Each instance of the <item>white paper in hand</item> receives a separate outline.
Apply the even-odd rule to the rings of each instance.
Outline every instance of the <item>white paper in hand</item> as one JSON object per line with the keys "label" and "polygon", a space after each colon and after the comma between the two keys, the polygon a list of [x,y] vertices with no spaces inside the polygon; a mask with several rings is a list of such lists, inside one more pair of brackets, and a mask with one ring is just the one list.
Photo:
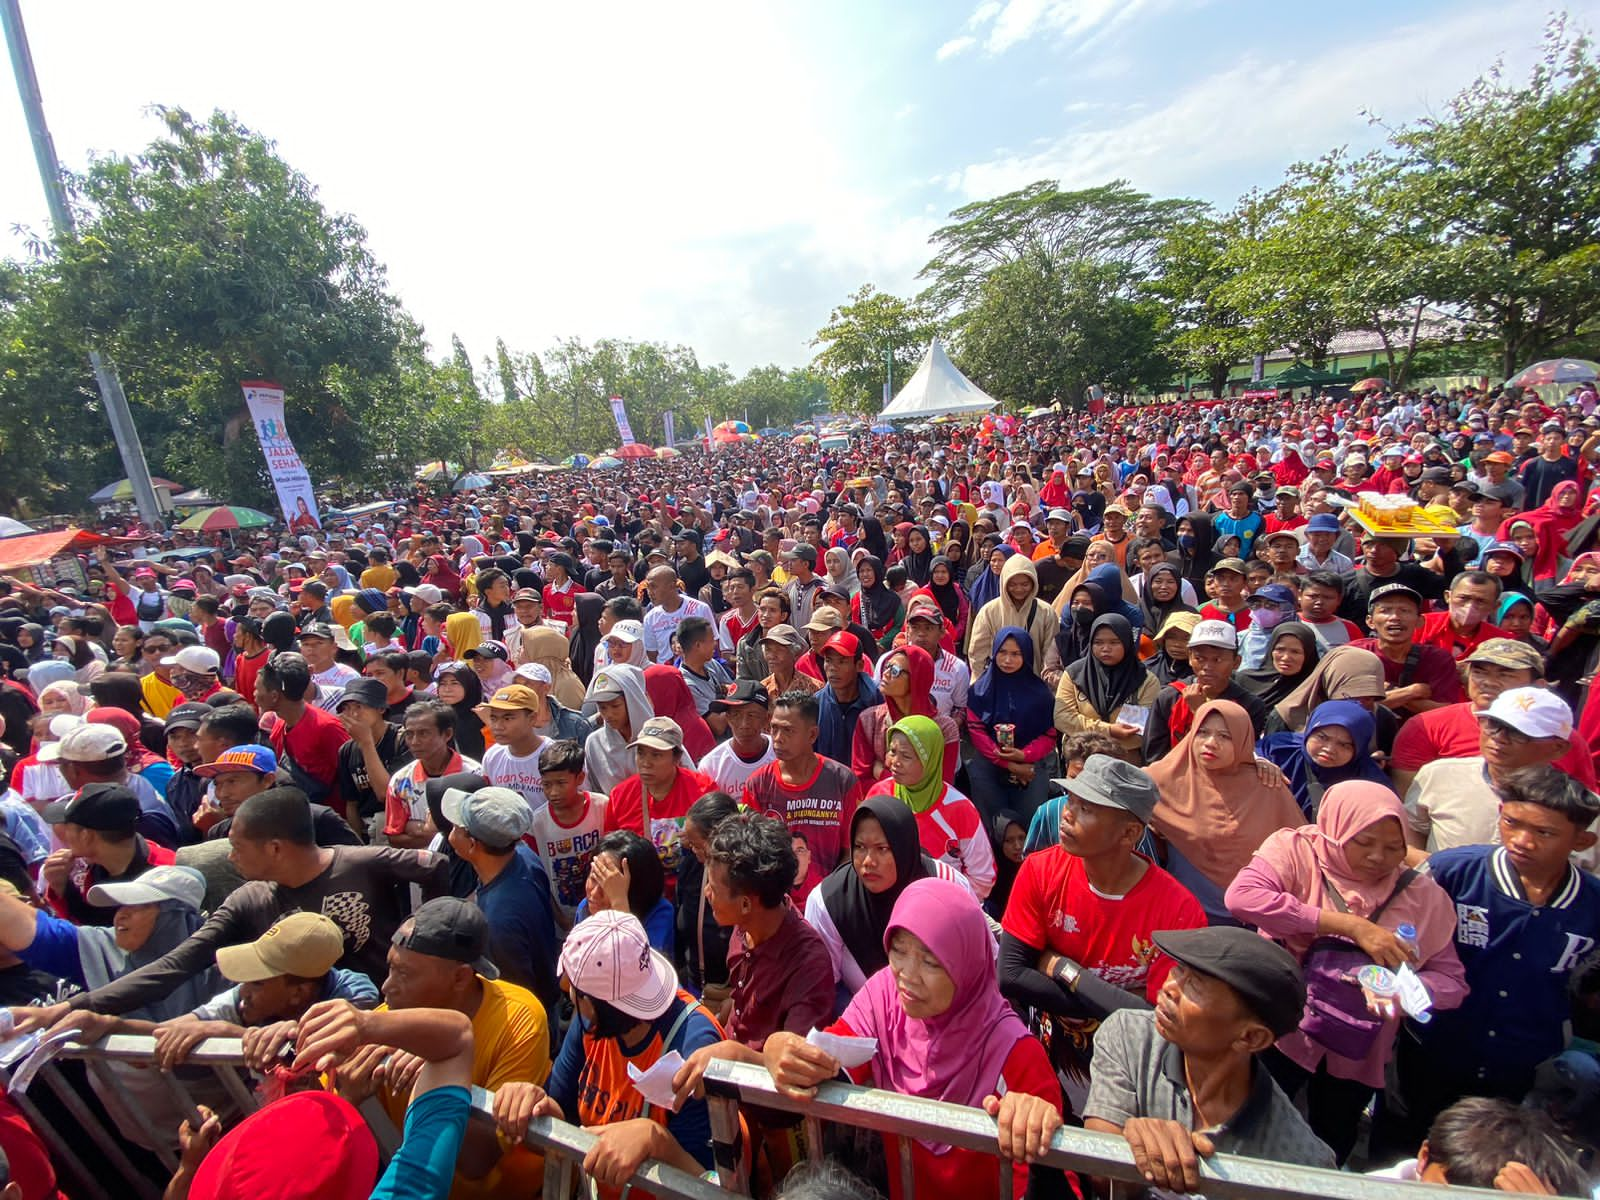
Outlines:
{"label": "white paper in hand", "polygon": [[870,1061],[876,1052],[878,1040],[874,1038],[837,1035],[814,1029],[805,1037],[807,1043],[833,1056],[845,1069],[852,1069],[863,1065]]}
{"label": "white paper in hand", "polygon": [[628,1074],[636,1091],[650,1104],[676,1112],[675,1094],[672,1083],[674,1077],[685,1061],[679,1052],[672,1051],[662,1057],[646,1071],[641,1071],[632,1063],[628,1064]]}
{"label": "white paper in hand", "polygon": [[1115,718],[1115,722],[1130,725],[1143,730],[1147,727],[1151,712],[1151,708],[1130,704],[1124,704],[1119,710]]}
{"label": "white paper in hand", "polygon": [[1402,964],[1395,973],[1398,990],[1398,998],[1405,1013],[1420,1023],[1426,1023],[1431,1020],[1431,998],[1425,985],[1408,964]]}

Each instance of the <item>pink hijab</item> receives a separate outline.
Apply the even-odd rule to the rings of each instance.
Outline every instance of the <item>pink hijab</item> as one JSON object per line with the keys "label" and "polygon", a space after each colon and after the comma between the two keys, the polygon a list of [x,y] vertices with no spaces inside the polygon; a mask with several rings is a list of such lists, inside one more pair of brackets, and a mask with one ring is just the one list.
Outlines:
{"label": "pink hijab", "polygon": [[[997,952],[993,935],[975,897],[963,886],[941,878],[922,878],[908,885],[895,904],[883,938],[886,952],[897,929],[906,929],[926,945],[953,980],[956,992],[950,1009],[936,1017],[921,1021],[907,1016],[900,1000],[892,967],[880,969],[859,990],[840,1019],[857,1034],[879,1039],[871,1065],[876,1086],[905,1094],[974,1107],[995,1090],[1004,1064],[1019,1040],[1030,1036],[1025,1026],[1002,997],[997,984]],[[944,1154],[948,1145],[923,1143],[933,1154]]]}

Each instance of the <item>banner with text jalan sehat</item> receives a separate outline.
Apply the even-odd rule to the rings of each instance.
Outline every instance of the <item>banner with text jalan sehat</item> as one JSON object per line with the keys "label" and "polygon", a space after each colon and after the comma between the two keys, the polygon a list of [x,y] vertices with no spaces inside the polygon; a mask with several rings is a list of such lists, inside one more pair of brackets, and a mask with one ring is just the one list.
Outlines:
{"label": "banner with text jalan sehat", "polygon": [[283,389],[270,381],[243,381],[241,385],[256,433],[286,521],[291,529],[320,528],[320,518],[310,478],[292,442],[286,426]]}
{"label": "banner with text jalan sehat", "polygon": [[620,444],[624,446],[633,444],[635,440],[632,434],[622,397],[614,396],[610,398],[610,403],[620,439]]}
{"label": "banner with text jalan sehat", "polygon": [[670,410],[663,412],[664,439],[663,446],[671,447],[675,445],[675,414]]}

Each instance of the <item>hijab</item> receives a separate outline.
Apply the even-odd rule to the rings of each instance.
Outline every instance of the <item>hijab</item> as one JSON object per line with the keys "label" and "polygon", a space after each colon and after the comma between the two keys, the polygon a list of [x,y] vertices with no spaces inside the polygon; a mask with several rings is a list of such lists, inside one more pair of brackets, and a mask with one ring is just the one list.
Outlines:
{"label": "hijab", "polygon": [[[1275,830],[1297,826],[1304,818],[1287,787],[1267,787],[1259,782],[1254,753],[1254,734],[1249,715],[1242,706],[1222,699],[1202,704],[1184,738],[1164,757],[1145,769],[1161,794],[1150,825],[1177,849],[1193,867],[1219,889],[1225,889],[1267,837]],[[1236,760],[1227,770],[1211,770],[1202,765],[1195,746],[1195,736],[1213,712],[1224,717]]]}
{"label": "hijab", "polygon": [[[919,646],[909,642],[893,649],[884,659],[900,654],[907,659],[910,690],[907,698],[908,708],[906,715],[918,715],[935,718],[937,714],[937,706],[932,697],[932,691],[935,675],[935,665],[931,655]],[[894,701],[885,693],[883,699],[887,713],[891,716],[896,716]]]}
{"label": "hijab", "polygon": [[362,615],[356,611],[354,596],[347,593],[334,596],[329,599],[329,607],[335,621],[348,631],[361,619]]}
{"label": "hijab", "polygon": [[522,639],[523,661],[541,664],[549,671],[552,681],[550,694],[563,706],[573,709],[580,708],[583,702],[585,685],[577,678],[568,659],[568,640],[560,631],[548,626],[537,626],[523,631]]}
{"label": "hijab", "polygon": [[1005,852],[1004,845],[1008,831],[1014,825],[1022,829],[1025,837],[1028,823],[1010,809],[1000,809],[986,819],[986,831],[991,844],[996,870],[996,879],[983,904],[988,912],[1003,914],[1021,865],[1008,857]]}
{"label": "hijab", "polygon": [[[1236,672],[1234,679],[1241,689],[1257,697],[1266,708],[1272,708],[1308,679],[1317,666],[1320,651],[1315,632],[1307,625],[1299,621],[1290,620],[1281,623],[1271,631],[1262,665],[1257,668]],[[1304,661],[1300,670],[1292,676],[1282,675],[1272,664],[1271,653],[1281,639],[1291,636],[1300,642],[1304,651]]]}
{"label": "hijab", "polygon": [[[1091,630],[1101,617],[1111,614],[1115,610],[1103,587],[1096,583],[1082,582],[1072,588],[1061,614],[1062,619],[1055,638],[1055,646],[1061,662],[1066,666],[1076,665],[1088,652]],[[1077,599],[1080,593],[1086,594],[1091,601],[1092,611],[1088,613],[1073,608],[1072,602]]]}
{"label": "hijab", "polygon": [[[1327,791],[1338,784],[1351,780],[1360,780],[1381,785],[1392,792],[1392,784],[1372,756],[1377,720],[1356,701],[1328,701],[1318,706],[1309,717],[1304,734],[1287,732],[1271,734],[1261,740],[1258,750],[1283,770],[1301,810],[1309,816],[1317,813]],[[1351,762],[1342,767],[1322,768],[1310,757],[1305,748],[1306,739],[1317,730],[1326,727],[1341,727],[1349,734],[1356,750]]]}
{"label": "hijab", "polygon": [[969,599],[974,613],[980,611],[984,605],[1000,596],[1000,574],[994,569],[990,560],[995,551],[1000,551],[1003,563],[1017,552],[1015,546],[1002,542],[992,550],[984,552],[984,567],[971,587]]}
{"label": "hijab", "polygon": [[1104,628],[1115,633],[1124,650],[1122,662],[1109,667],[1098,662],[1091,649],[1067,668],[1067,673],[1094,710],[1104,721],[1115,721],[1119,709],[1137,694],[1150,676],[1138,657],[1136,641],[1132,627],[1123,615],[1112,613],[1096,618],[1090,627],[1088,641],[1092,644],[1095,633]]}
{"label": "hijab", "polygon": [[[686,682],[677,668],[666,664],[657,664],[645,668],[643,672],[644,685],[655,715],[672,718],[683,731],[685,748],[696,762],[714,748],[716,740],[704,718],[698,712]],[[638,736],[640,730],[634,729],[634,735]]]}
{"label": "hijab", "polygon": [[[896,930],[904,929],[922,941],[954,982],[954,999],[946,1012],[925,1020],[908,1017],[901,1001],[892,969],[885,967],[872,975],[841,1016],[856,1034],[878,1039],[871,1065],[875,1085],[904,1094],[977,1108],[996,1089],[1004,1063],[1018,1042],[1029,1036],[1027,1028],[999,993],[996,942],[976,898],[962,885],[940,878],[923,878],[909,885],[896,902],[882,941],[886,955]],[[933,1154],[947,1153],[949,1145],[922,1143]]]}
{"label": "hijab", "polygon": [[931,563],[935,555],[931,534],[926,526],[918,524],[910,532],[920,535],[924,542],[924,549],[918,551],[908,548],[900,561],[906,568],[910,581],[919,587],[928,583]]}
{"label": "hijab", "polygon": [[[1212,519],[1207,513],[1191,512],[1181,519],[1190,522],[1191,535],[1178,534],[1179,544],[1178,552],[1183,577],[1194,587],[1197,595],[1205,594],[1205,578],[1217,560],[1213,547],[1215,536],[1212,530]],[[1182,540],[1186,536],[1192,537],[1192,545],[1185,549]]]}
{"label": "hijab", "polygon": [[1119,611],[1136,631],[1143,625],[1143,614],[1137,602],[1137,596],[1125,572],[1114,562],[1100,564],[1089,573],[1085,582],[1098,584],[1105,594],[1114,611]]}
{"label": "hijab", "polygon": [[1276,712],[1289,730],[1302,731],[1311,711],[1328,699],[1383,698],[1387,688],[1382,662],[1374,652],[1348,645],[1333,648],[1316,666],[1310,675],[1276,705]]}
{"label": "hijab", "polygon": [[[1376,782],[1352,779],[1330,786],[1319,809],[1316,822],[1272,833],[1261,846],[1257,855],[1273,871],[1284,891],[1317,910],[1328,904],[1324,880],[1332,884],[1351,913],[1366,918],[1390,897],[1404,868],[1403,863],[1376,881],[1356,875],[1351,869],[1344,849],[1352,839],[1382,820],[1396,820],[1403,832],[1408,821],[1404,807],[1392,789]],[[1385,923],[1413,923],[1418,929],[1421,954],[1425,961],[1455,934],[1453,905],[1440,888],[1413,885],[1400,893],[1384,913]],[[1309,932],[1287,937],[1287,948],[1299,957],[1308,948],[1316,934]]]}
{"label": "hijab", "polygon": [[[1142,617],[1141,628],[1147,633],[1153,634],[1162,628],[1168,618],[1175,613],[1189,613],[1198,611],[1183,601],[1182,589],[1183,579],[1176,565],[1168,561],[1163,561],[1145,573],[1140,591],[1139,607]],[[1151,583],[1159,575],[1171,575],[1177,587],[1171,600],[1158,602],[1153,595]]]}
{"label": "hijab", "polygon": [[439,588],[445,598],[453,602],[460,602],[462,579],[446,555],[436,554],[428,557],[426,580],[430,584]]}
{"label": "hijab", "polygon": [[908,786],[893,782],[893,796],[915,814],[928,812],[944,795],[943,762],[946,742],[944,732],[931,717],[915,715],[900,719],[890,726],[889,739],[896,734],[904,734],[922,766],[922,774],[916,783]]}
{"label": "hijab", "polygon": [[[968,713],[991,731],[997,723],[1015,725],[1015,746],[1025,746],[1053,727],[1054,696],[1049,687],[1034,671],[1034,646],[1030,634],[1020,626],[1009,625],[1000,629],[994,639],[990,660],[981,677],[969,692]],[[1002,673],[995,661],[995,656],[1008,640],[1015,642],[1022,656],[1022,664],[1016,672]]]}
{"label": "hijab", "polygon": [[858,566],[871,568],[875,579],[870,585],[858,580],[858,598],[862,622],[872,630],[879,630],[893,625],[901,607],[901,600],[897,593],[887,586],[884,579],[885,569],[883,561],[875,556],[863,555]]}
{"label": "hijab", "polygon": [[41,661],[49,655],[45,630],[40,624],[25,622],[20,626],[20,630],[28,632],[32,638],[33,645],[22,649],[30,664]]}
{"label": "hijab", "polygon": [[1191,634],[1200,621],[1199,614],[1193,611],[1172,613],[1157,630],[1154,636],[1156,652],[1145,664],[1149,673],[1165,686],[1179,680],[1193,679],[1193,669],[1187,659],[1180,660],[1172,658],[1166,651],[1164,635],[1171,631],[1178,630]]}
{"label": "hijab", "polygon": [[459,680],[465,694],[461,702],[450,706],[455,715],[455,744],[458,752],[470,758],[481,759],[486,747],[483,721],[473,710],[483,702],[483,685],[476,672],[467,663],[457,660],[442,665],[435,674],[435,680],[448,673]]}
{"label": "hijab", "polygon": [[[1546,502],[1538,508],[1518,515],[1520,519],[1527,521],[1533,526],[1537,541],[1532,573],[1533,579],[1555,579],[1561,558],[1567,551],[1567,536],[1583,519],[1582,493],[1577,482],[1568,480],[1556,484]],[[1559,501],[1570,494],[1576,501],[1571,508],[1561,508]]]}
{"label": "hijab", "polygon": [[91,707],[83,714],[88,723],[109,725],[123,735],[127,748],[125,755],[126,769],[131,773],[140,774],[150,767],[165,762],[164,758],[151,752],[142,741],[142,719],[123,708],[108,706]]}
{"label": "hijab", "polygon": [[827,570],[827,577],[833,586],[842,590],[848,597],[853,598],[860,593],[861,586],[848,551],[841,547],[832,547],[825,552],[824,559]]}
{"label": "hijab", "polygon": [[487,638],[477,617],[472,611],[451,613],[444,621],[444,636],[455,659],[463,661],[468,651],[475,649]]}
{"label": "hijab", "polygon": [[37,693],[41,711],[44,707],[47,697],[58,696],[67,702],[66,712],[80,717],[85,715],[89,708],[89,697],[82,692],[75,680],[63,680],[50,683]]}
{"label": "hijab", "polygon": [[936,875],[935,863],[922,850],[915,816],[907,805],[890,794],[880,794],[863,798],[852,817],[850,835],[852,845],[862,818],[870,816],[880,824],[895,864],[896,880],[887,890],[875,894],[867,889],[851,861],[842,862],[820,883],[821,899],[845,946],[867,978],[887,966],[883,936],[899,896],[916,880]]}
{"label": "hijab", "polygon": [[599,627],[599,621],[604,609],[605,599],[594,592],[581,592],[574,599],[575,622],[568,642],[568,658],[571,670],[583,686],[586,688],[594,670],[595,652],[603,639]]}
{"label": "hijab", "polygon": [[[116,945],[114,929],[108,926],[80,926],[77,931],[80,963],[88,989],[95,990],[160,959],[192,935],[202,922],[202,914],[195,908],[177,899],[160,902],[157,920],[146,943],[134,952],[126,952]],[[191,1012],[214,996],[221,986],[214,967],[181,981],[171,990],[127,1015],[158,1022],[174,1019]]]}
{"label": "hijab", "polygon": [[[961,605],[961,596],[959,586],[956,581],[957,566],[942,554],[934,556],[930,562],[925,591],[936,600],[945,619],[953,624],[959,620]],[[949,575],[946,583],[940,584],[934,581],[934,570],[940,566],[944,567]]]}

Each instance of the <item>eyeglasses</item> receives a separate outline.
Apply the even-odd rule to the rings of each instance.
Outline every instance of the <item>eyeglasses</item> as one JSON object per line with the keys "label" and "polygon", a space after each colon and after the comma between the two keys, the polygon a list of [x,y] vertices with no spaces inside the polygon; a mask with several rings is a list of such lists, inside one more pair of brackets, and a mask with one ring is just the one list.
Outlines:
{"label": "eyeglasses", "polygon": [[1536,739],[1504,723],[1493,719],[1481,719],[1479,723],[1482,731],[1490,740],[1501,741],[1514,746],[1525,745]]}

